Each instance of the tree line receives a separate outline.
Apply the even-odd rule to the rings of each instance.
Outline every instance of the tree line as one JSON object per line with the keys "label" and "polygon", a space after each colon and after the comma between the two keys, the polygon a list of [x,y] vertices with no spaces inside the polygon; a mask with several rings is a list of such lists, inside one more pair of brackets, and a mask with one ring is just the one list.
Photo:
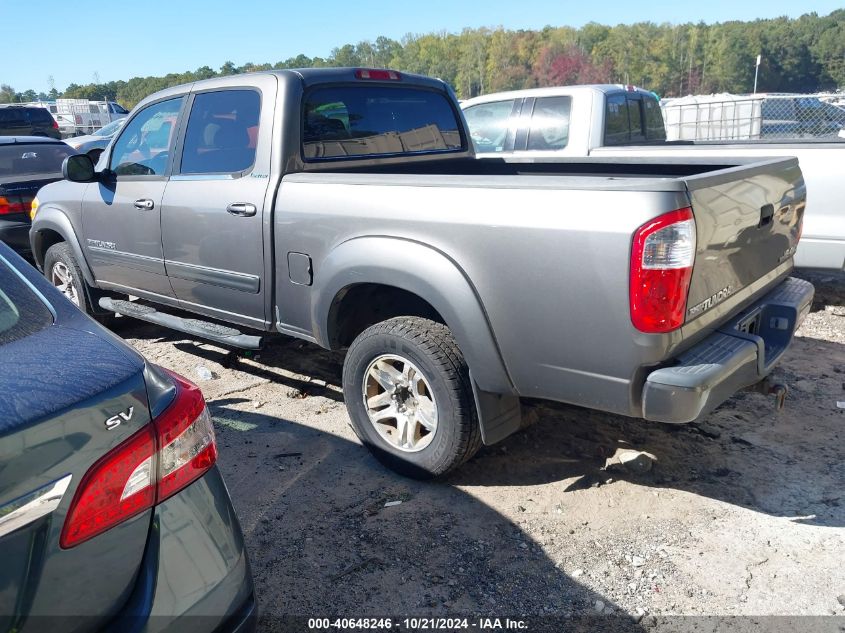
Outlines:
{"label": "tree line", "polygon": [[649,22],[612,26],[590,23],[580,28],[546,26],[543,30],[465,29],[459,33],[446,32],[404,36],[400,41],[385,37],[334,48],[327,58],[300,55],[273,63],[247,63],[239,67],[229,61],[216,70],[206,65],[193,71],[82,85],[72,83],[61,93],[53,87],[49,93],[17,92],[9,85],[0,84],[0,102],[58,98],[113,99],[130,108],[147,95],[167,87],[213,77],[270,69],[345,66],[386,67],[438,77],[451,84],[461,99],[497,91],[579,83],[631,83],[665,96],[722,92],[747,93],[752,90],[757,54],[762,56],[758,81],[759,92],[808,92],[845,88],[845,8],[824,16],[812,12],[795,19],[781,18],[717,23],[657,24]]}

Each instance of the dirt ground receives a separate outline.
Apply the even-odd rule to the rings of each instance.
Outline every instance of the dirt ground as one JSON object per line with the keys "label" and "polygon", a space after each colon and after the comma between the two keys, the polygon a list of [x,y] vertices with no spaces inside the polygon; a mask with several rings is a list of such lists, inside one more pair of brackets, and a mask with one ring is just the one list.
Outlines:
{"label": "dirt ground", "polygon": [[[742,392],[697,425],[667,426],[550,403],[525,403],[526,414],[538,420],[530,428],[483,452],[448,479],[431,484],[403,479],[384,468],[360,445],[349,426],[340,388],[341,357],[294,339],[279,339],[253,358],[123,318],[114,329],[152,360],[188,376],[203,387],[219,433],[220,463],[242,524],[252,562],[264,630],[278,629],[278,616],[512,615],[577,617],[600,613],[626,614],[657,630],[673,615],[845,615],[845,433],[845,279],[816,275],[817,301],[775,377],[791,388],[784,411],[776,412],[773,397]],[[639,474],[604,463],[619,447],[647,451],[658,459],[651,471]],[[215,377],[202,381],[196,368],[209,369]],[[845,618],[824,618],[840,631]]]}

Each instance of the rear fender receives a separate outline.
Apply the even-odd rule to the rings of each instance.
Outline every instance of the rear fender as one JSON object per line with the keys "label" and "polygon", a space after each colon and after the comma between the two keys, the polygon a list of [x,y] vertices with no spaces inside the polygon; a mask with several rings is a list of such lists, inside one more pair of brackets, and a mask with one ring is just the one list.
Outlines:
{"label": "rear fender", "polygon": [[312,326],[317,343],[330,348],[329,317],[334,300],[343,289],[357,284],[370,283],[395,287],[413,293],[431,305],[442,317],[456,339],[469,367],[484,440],[488,444],[503,438],[519,428],[519,401],[480,300],[458,265],[444,254],[428,246],[405,239],[381,237],[362,237],[347,241],[335,248],[315,270],[314,300],[312,304]]}

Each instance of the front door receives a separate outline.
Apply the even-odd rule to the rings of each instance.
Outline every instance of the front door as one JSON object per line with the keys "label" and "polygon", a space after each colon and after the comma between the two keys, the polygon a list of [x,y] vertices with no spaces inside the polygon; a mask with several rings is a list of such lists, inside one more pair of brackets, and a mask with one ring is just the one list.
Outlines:
{"label": "front door", "polygon": [[101,286],[143,296],[156,295],[173,297],[173,292],[165,272],[161,238],[161,204],[167,181],[167,173],[178,128],[179,116],[185,97],[176,97],[150,104],[136,114],[121,130],[108,158],[108,170],[101,181],[88,185],[83,198],[83,229],[85,237],[83,245],[94,275]]}
{"label": "front door", "polygon": [[176,296],[187,309],[262,329],[269,317],[265,312],[266,283],[264,267],[265,199],[268,190],[271,147],[272,107],[262,111],[262,102],[272,104],[275,99],[275,77],[254,78],[260,84],[255,87],[236,86],[197,92],[192,95],[182,148],[162,202],[162,230],[164,257],[168,276]]}

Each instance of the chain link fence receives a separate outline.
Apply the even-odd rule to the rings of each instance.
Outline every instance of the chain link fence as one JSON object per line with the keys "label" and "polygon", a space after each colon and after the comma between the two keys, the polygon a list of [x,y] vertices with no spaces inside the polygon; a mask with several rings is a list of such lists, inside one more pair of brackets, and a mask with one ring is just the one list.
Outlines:
{"label": "chain link fence", "polygon": [[767,140],[772,141],[794,139],[845,139],[845,93],[819,93],[795,95],[772,94],[738,95],[724,94],[665,99],[661,103],[667,134],[667,140]]}

